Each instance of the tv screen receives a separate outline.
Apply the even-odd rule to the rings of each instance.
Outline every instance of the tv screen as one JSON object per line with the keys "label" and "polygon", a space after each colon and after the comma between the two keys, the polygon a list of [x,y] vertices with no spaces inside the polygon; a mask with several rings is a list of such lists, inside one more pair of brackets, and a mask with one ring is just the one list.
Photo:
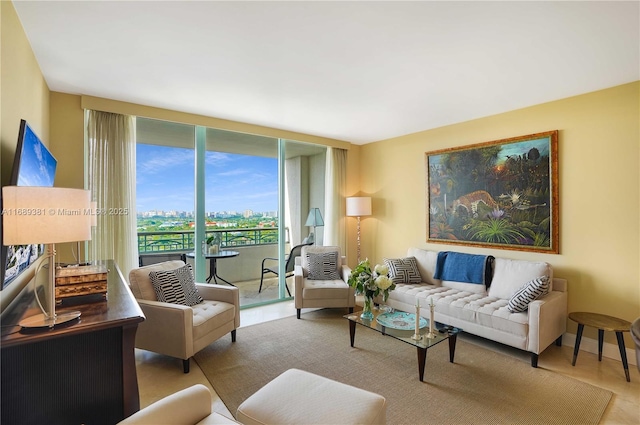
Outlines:
{"label": "tv screen", "polygon": [[[57,161],[40,139],[25,120],[21,120],[11,179],[8,185],[23,186],[53,186],[57,164]],[[36,243],[31,245],[21,245],[3,246],[0,255],[2,277],[1,275],[2,289],[6,287],[31,265],[44,251],[44,246]]]}

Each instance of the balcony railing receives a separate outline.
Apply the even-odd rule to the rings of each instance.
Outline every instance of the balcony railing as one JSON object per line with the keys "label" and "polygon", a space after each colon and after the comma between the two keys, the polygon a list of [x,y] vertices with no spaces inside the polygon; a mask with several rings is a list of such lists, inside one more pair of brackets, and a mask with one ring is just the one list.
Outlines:
{"label": "balcony railing", "polygon": [[[138,250],[140,254],[148,253],[171,252],[186,252],[194,250],[194,231],[183,230],[181,231],[166,231],[138,232]],[[278,228],[271,227],[269,228],[240,228],[208,230],[205,233],[205,239],[217,235],[220,242],[220,247],[225,248],[258,245],[276,244],[278,240]]]}

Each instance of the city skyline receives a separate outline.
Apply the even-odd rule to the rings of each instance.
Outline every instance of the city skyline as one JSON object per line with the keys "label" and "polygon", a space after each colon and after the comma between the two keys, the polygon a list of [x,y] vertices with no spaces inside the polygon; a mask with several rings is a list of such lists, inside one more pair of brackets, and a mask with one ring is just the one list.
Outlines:
{"label": "city skyline", "polygon": [[[256,216],[277,217],[277,211],[256,211],[249,209],[241,211],[230,210],[218,211],[205,211],[205,215],[209,218],[221,218],[237,216]],[[185,218],[193,217],[195,214],[193,210],[189,211],[183,210],[150,210],[146,211],[136,211],[136,215],[139,217],[143,217],[148,218],[157,216],[170,218],[173,217],[187,217]]]}
{"label": "city skyline", "polygon": [[[205,211],[277,211],[278,190],[277,185],[277,159],[254,156],[207,151],[205,159]],[[158,210],[165,211],[194,211],[194,171],[195,151],[191,149],[143,144],[139,143],[136,148],[136,210],[141,212]]]}

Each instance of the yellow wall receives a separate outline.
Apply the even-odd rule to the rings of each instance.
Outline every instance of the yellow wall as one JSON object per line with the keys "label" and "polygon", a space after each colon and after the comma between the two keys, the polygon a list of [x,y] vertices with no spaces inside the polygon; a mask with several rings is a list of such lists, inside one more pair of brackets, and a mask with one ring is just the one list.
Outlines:
{"label": "yellow wall", "polygon": [[10,178],[18,134],[20,119],[26,119],[46,145],[49,138],[49,90],[13,6],[11,2],[1,1],[0,6],[0,51],[2,55],[1,60],[0,85],[1,89],[0,96],[0,132],[1,152],[0,156],[2,168],[1,175],[2,184],[8,184]]}
{"label": "yellow wall", "polygon": [[[640,315],[640,133],[640,81],[608,89],[471,121],[365,145],[361,149],[361,191],[373,197],[373,217],[363,220],[363,256],[379,262],[384,257],[400,257],[405,255],[407,248],[413,246],[434,250],[450,250],[548,262],[554,267],[554,276],[569,279],[569,312],[584,310],[613,315],[632,321]],[[560,255],[554,255],[426,243],[425,171],[424,152],[536,133],[559,129]],[[568,320],[569,331],[575,333],[576,325]]]}
{"label": "yellow wall", "polygon": [[[0,50],[1,54],[0,87],[0,165],[1,182],[3,186],[9,183],[16,146],[20,120],[25,119],[46,145],[49,138],[49,90],[15,11],[13,4],[3,0],[0,4]],[[9,302],[23,289],[33,276],[34,266],[20,276],[7,288],[0,293],[0,309],[4,309]]]}

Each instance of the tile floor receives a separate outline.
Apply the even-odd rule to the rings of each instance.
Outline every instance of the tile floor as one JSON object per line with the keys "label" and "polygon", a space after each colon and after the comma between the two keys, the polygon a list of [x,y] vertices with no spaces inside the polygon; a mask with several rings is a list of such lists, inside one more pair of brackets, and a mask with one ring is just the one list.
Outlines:
{"label": "tile floor", "polygon": [[[559,373],[612,391],[614,395],[603,417],[602,424],[640,425],[640,374],[636,366],[630,364],[631,382],[626,382],[622,366],[619,361],[606,358],[601,362],[597,362],[597,354],[581,351],[576,366],[571,366],[573,346],[557,347],[553,344],[539,357],[539,367]],[[147,406],[165,396],[197,383],[201,383],[209,387],[214,395],[214,410],[227,416],[233,417],[217,395],[195,361],[191,360],[191,370],[189,374],[182,373],[182,361],[142,350],[136,350],[136,357],[141,407]],[[296,315],[293,300],[266,306],[241,310],[241,326],[247,326],[283,317]],[[465,334],[461,336],[469,341],[506,354],[520,358],[529,364],[530,356],[524,352]]]}

